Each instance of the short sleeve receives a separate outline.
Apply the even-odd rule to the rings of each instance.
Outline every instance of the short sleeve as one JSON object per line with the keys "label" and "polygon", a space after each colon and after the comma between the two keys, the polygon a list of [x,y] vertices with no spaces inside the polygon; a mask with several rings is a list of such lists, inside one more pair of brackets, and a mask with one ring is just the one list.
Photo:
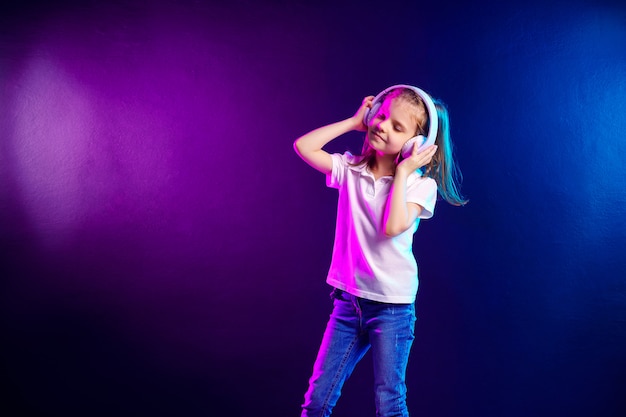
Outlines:
{"label": "short sleeve", "polygon": [[326,175],[326,185],[331,188],[339,188],[343,183],[345,179],[346,175],[346,171],[349,165],[349,162],[353,156],[348,152],[344,154],[335,153],[331,154],[332,164],[332,168],[331,172]]}
{"label": "short sleeve", "polygon": [[415,175],[412,179],[414,179],[407,185],[407,202],[415,203],[421,206],[424,209],[418,218],[427,219],[433,217],[437,196],[437,184],[432,178]]}

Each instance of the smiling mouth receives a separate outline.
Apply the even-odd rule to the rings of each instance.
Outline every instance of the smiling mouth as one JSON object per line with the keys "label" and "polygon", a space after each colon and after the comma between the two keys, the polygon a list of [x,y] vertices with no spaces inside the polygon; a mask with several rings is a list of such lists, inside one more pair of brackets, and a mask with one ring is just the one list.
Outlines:
{"label": "smiling mouth", "polygon": [[376,132],[372,132],[372,135],[377,139],[381,141],[386,142],[385,139]]}

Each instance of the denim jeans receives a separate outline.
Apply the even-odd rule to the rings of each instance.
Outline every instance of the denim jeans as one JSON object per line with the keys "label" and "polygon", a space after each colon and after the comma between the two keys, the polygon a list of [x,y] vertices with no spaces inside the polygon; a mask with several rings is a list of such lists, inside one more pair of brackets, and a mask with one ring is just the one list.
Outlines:
{"label": "denim jeans", "polygon": [[331,295],[334,306],[327,325],[305,396],[301,417],[329,417],[340,396],[343,385],[351,374],[357,364],[371,347],[373,363],[376,413],[377,417],[407,417],[405,375],[410,350],[414,339],[415,313],[415,304],[390,304],[366,300],[335,289]]}

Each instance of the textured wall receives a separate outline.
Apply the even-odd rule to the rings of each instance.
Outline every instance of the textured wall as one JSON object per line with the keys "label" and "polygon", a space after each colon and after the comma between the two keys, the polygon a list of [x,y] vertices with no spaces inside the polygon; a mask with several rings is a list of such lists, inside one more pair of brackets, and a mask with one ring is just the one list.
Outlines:
{"label": "textured wall", "polygon": [[[461,209],[439,203],[434,218],[421,224],[414,243],[421,273],[416,344],[409,368],[409,402],[413,415],[486,417],[624,415],[626,375],[626,175],[626,9],[617,2],[522,3],[474,2],[465,6],[411,2],[267,2],[138,1],[25,3],[0,10],[0,312],[4,406],[39,415],[222,415],[237,416],[296,415],[330,306],[325,278],[331,254],[336,194],[324,186],[324,178],[297,158],[290,144],[309,129],[352,115],[363,97],[396,83],[417,84],[447,102],[469,205]],[[367,358],[348,384],[334,415],[373,415],[369,362]],[[354,133],[330,145],[330,151],[360,150],[361,135]]]}

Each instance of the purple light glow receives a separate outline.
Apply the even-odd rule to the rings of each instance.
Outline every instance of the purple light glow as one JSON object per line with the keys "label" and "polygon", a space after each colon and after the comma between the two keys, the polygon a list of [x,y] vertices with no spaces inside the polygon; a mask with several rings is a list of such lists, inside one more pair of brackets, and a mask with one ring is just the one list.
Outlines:
{"label": "purple light glow", "polygon": [[[200,34],[190,35],[190,28],[177,28],[175,21],[162,20],[162,16],[144,17],[130,32],[112,16],[105,16],[94,31],[85,32],[85,25],[59,18],[50,20],[40,40],[32,45],[15,80],[16,88],[11,106],[14,114],[10,147],[21,204],[42,244],[49,249],[61,247],[73,234],[92,229],[123,227],[133,222],[148,228],[161,227],[163,222],[182,222],[179,226],[191,232],[187,216],[198,207],[225,213],[223,198],[208,198],[200,192],[214,172],[228,170],[227,162],[232,153],[229,141],[241,141],[231,129],[241,118],[236,79],[238,64],[231,59],[237,53],[224,48],[217,53],[207,42],[202,44],[202,53],[198,54]],[[219,180],[217,194],[225,186]]]}
{"label": "purple light glow", "polygon": [[[26,316],[70,302],[80,311],[106,316],[133,346],[143,346],[164,361],[190,363],[206,349],[236,357],[237,349],[207,340],[231,338],[234,330],[221,326],[223,302],[236,299],[230,318],[234,328],[246,326],[252,306],[267,308],[258,296],[274,292],[261,277],[276,275],[278,280],[290,280],[282,271],[284,257],[298,249],[287,239],[294,217],[284,216],[295,202],[283,196],[288,178],[260,174],[272,167],[272,158],[282,154],[298,164],[291,151],[292,136],[284,135],[283,107],[298,108],[285,101],[281,75],[310,64],[295,60],[279,69],[268,65],[241,36],[273,37],[278,29],[224,25],[215,14],[213,25],[173,6],[174,14],[154,10],[137,16],[117,15],[108,9],[96,15],[87,12],[50,15],[29,37],[5,81],[9,86],[6,104],[12,116],[8,125],[9,141],[5,143],[8,176],[14,183],[13,203],[19,210],[30,236],[35,238],[28,249],[42,274],[33,274],[21,282],[36,308],[26,302],[13,307]],[[180,320],[200,320],[209,330],[205,335],[186,331]],[[277,62],[289,44],[267,53]],[[263,313],[269,318],[280,314],[280,309],[273,308]],[[167,352],[182,349],[190,354],[172,357]],[[252,329],[262,340],[268,329]],[[271,338],[264,342],[271,351]]]}
{"label": "purple light glow", "polygon": [[15,178],[22,195],[21,203],[42,239],[53,246],[64,241],[67,236],[84,221],[88,208],[81,199],[86,187],[83,176],[88,168],[89,143],[86,139],[91,137],[95,115],[91,99],[81,86],[67,77],[51,58],[44,58],[45,53],[35,53],[25,67],[17,83],[22,88],[13,105],[15,110],[12,149],[14,153]]}

